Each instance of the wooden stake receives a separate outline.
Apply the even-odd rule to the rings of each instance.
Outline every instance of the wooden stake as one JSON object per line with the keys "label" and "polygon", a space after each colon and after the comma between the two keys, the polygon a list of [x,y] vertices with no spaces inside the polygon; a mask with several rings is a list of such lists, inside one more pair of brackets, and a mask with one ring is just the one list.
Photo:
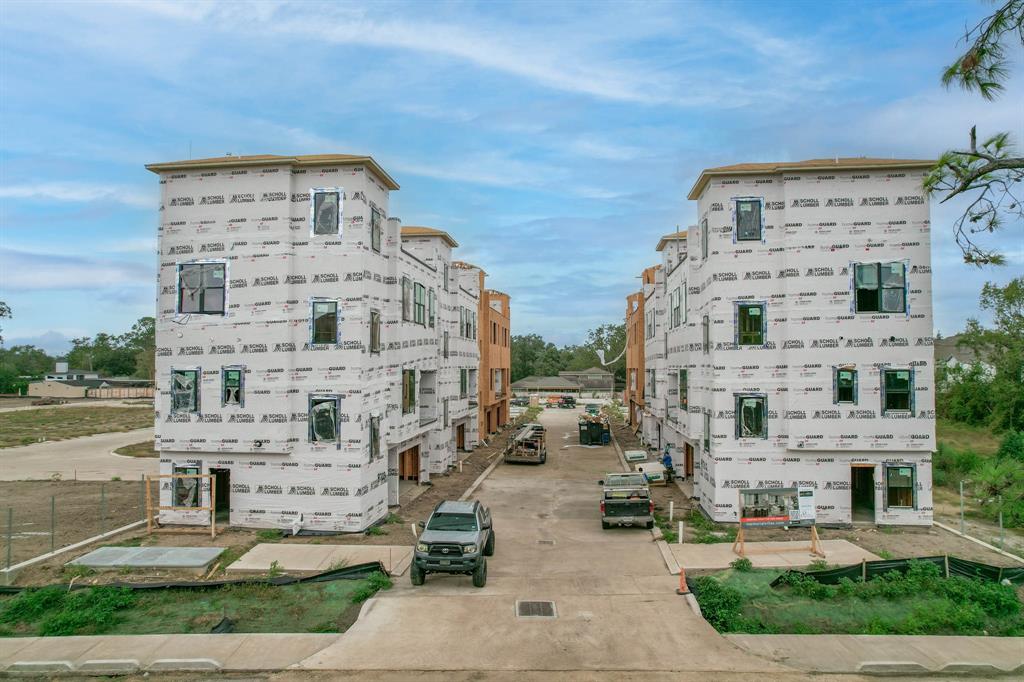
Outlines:
{"label": "wooden stake", "polygon": [[153,530],[152,525],[152,508],[151,483],[151,478],[147,475],[145,478],[146,491],[145,489],[146,499],[146,512],[147,534],[152,534]]}

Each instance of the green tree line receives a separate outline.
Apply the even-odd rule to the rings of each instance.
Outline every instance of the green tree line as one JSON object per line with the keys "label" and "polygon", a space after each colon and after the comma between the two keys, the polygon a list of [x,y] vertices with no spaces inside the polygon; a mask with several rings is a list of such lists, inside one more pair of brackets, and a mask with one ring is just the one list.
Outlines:
{"label": "green tree line", "polygon": [[514,382],[529,376],[557,376],[559,371],[577,371],[596,366],[601,367],[613,373],[619,383],[625,382],[626,376],[625,354],[607,366],[602,366],[597,351],[604,350],[606,362],[612,360],[621,354],[626,344],[625,324],[605,324],[590,330],[584,343],[577,345],[565,345],[560,348],[554,344],[546,341],[538,334],[519,335],[511,337],[511,380]]}
{"label": "green tree line", "polygon": [[91,370],[105,377],[120,377],[127,376],[143,379],[153,379],[155,370],[155,319],[151,317],[142,317],[127,332],[120,334],[99,333],[92,337],[83,337],[72,339],[72,349],[65,356],[51,356],[43,350],[31,345],[18,345],[7,348],[0,348],[0,393],[22,393],[30,381],[36,380],[53,371],[56,361],[66,361],[71,368]]}

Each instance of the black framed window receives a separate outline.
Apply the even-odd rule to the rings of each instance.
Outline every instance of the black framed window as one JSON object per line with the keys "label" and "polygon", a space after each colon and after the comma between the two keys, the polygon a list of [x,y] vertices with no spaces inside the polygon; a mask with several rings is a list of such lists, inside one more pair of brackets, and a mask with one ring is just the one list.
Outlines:
{"label": "black framed window", "polygon": [[371,209],[371,228],[370,232],[371,248],[373,251],[378,253],[381,251],[382,229],[383,216],[382,212],[375,208]]}
{"label": "black framed window", "polygon": [[913,410],[913,372],[909,369],[888,369],[882,371],[882,390],[883,414],[889,412],[905,412]]}
{"label": "black framed window", "polygon": [[222,382],[222,406],[233,405],[244,407],[244,380],[245,368],[241,366],[229,366],[222,368],[221,374]]}
{"label": "black framed window", "polygon": [[767,418],[766,397],[762,395],[736,395],[735,400],[736,430],[736,438],[767,438]]}
{"label": "black framed window", "polygon": [[402,408],[403,414],[408,414],[414,412],[416,408],[416,370],[403,370],[402,375]]}
{"label": "black framed window", "polygon": [[857,393],[858,375],[857,371],[853,369],[837,368],[835,371],[835,403],[857,403]]}
{"label": "black framed window", "polygon": [[340,221],[340,193],[336,191],[315,191],[313,199],[313,213],[314,217],[313,234],[318,235],[338,234]]}
{"label": "black framed window", "polygon": [[709,316],[705,315],[702,321],[702,349],[704,354],[709,354],[710,350],[710,323]]}
{"label": "black framed window", "polygon": [[211,263],[187,263],[178,265],[178,314],[200,314],[223,315],[225,311],[226,271],[226,264],[221,261]]}
{"label": "black framed window", "polygon": [[412,321],[413,291],[413,285],[412,280],[407,277],[403,277],[401,287],[402,321]]}
{"label": "black framed window", "polygon": [[754,304],[742,303],[737,305],[737,344],[741,346],[748,345],[764,345],[765,309],[765,304]]}
{"label": "black framed window", "polygon": [[886,509],[893,508],[911,508],[916,509],[916,467],[912,465],[901,465],[886,465],[885,470],[885,483],[886,487],[885,504]]}
{"label": "black framed window", "polygon": [[171,413],[200,413],[200,383],[201,371],[197,369],[171,369]]}
{"label": "black framed window", "polygon": [[906,267],[904,262],[889,262],[885,263],[855,263],[855,310],[859,313],[901,313],[906,311]]}
{"label": "black framed window", "polygon": [[370,461],[380,458],[380,422],[381,418],[378,416],[371,416],[369,420],[369,443]]}
{"label": "black framed window", "polygon": [[380,353],[381,349],[381,315],[379,311],[375,310],[370,310],[370,353]]}
{"label": "black framed window", "polygon": [[762,203],[760,199],[740,199],[735,201],[736,215],[736,229],[737,241],[760,241],[762,237]]}
{"label": "black framed window", "polygon": [[335,396],[311,396],[309,400],[309,411],[308,415],[309,429],[309,441],[314,442],[338,442],[338,417],[339,399]]}
{"label": "black framed window", "polygon": [[337,310],[337,301],[313,300],[312,305],[311,344],[337,344],[338,325]]}
{"label": "black framed window", "polygon": [[427,298],[428,302],[427,313],[428,324],[430,328],[435,328],[436,310],[436,299],[434,289],[430,288],[427,293]]}
{"label": "black framed window", "polygon": [[446,329],[443,334],[443,357],[447,359],[449,356],[449,333]]}
{"label": "black framed window", "polygon": [[172,466],[172,473],[177,476],[183,476],[183,478],[173,478],[172,495],[172,506],[191,508],[200,507],[200,483],[203,479],[197,477],[201,474],[201,468],[194,466]]}
{"label": "black framed window", "polygon": [[469,369],[460,369],[460,398],[468,398],[469,380]]}
{"label": "black framed window", "polygon": [[705,453],[710,453],[712,440],[711,435],[711,417],[710,412],[705,411],[703,415],[703,447]]}
{"label": "black framed window", "polygon": [[701,222],[700,232],[701,242],[701,248],[702,260],[706,260],[708,258],[709,248],[709,231],[708,222],[705,217]]}
{"label": "black framed window", "polygon": [[688,408],[688,370],[684,369],[678,370],[678,383],[679,403],[679,407],[685,410]]}
{"label": "black framed window", "polygon": [[419,283],[415,283],[414,288],[414,317],[413,321],[418,324],[422,325],[426,325],[426,300],[425,287]]}

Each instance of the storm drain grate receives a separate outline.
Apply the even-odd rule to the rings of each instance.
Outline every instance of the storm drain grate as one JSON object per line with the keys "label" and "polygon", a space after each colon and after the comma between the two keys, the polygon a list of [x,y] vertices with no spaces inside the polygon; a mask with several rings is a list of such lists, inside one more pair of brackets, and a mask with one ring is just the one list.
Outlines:
{"label": "storm drain grate", "polygon": [[556,618],[555,606],[553,601],[516,601],[517,616],[521,618]]}

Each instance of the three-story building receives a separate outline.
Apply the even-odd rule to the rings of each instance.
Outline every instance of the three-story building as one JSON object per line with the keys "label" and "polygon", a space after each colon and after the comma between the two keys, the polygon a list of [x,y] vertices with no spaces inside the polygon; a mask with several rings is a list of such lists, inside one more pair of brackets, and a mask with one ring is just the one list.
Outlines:
{"label": "three-story building", "polygon": [[[454,238],[439,229],[403,226],[389,214],[389,194],[399,186],[372,158],[346,155],[279,156],[263,155],[192,160],[146,166],[161,177],[158,278],[156,439],[162,474],[216,474],[218,508],[229,507],[232,525],[359,532],[387,515],[388,506],[399,503],[404,482],[421,483],[455,465],[458,448],[471,449],[478,441],[477,379],[480,363],[477,320],[482,281],[453,267]],[[207,506],[212,492],[194,479],[163,479],[161,506]],[[187,509],[161,512],[164,523],[203,523],[207,513]]]}
{"label": "three-story building", "polygon": [[716,521],[738,521],[740,489],[814,487],[818,522],[929,525],[932,517],[931,454],[934,447],[934,410],[929,207],[921,183],[930,161],[855,158],[737,165],[704,170],[688,195],[698,203],[699,225],[660,240],[662,263],[653,285],[645,285],[647,393],[644,408],[644,437],[650,445],[675,449],[677,466],[693,467],[693,485],[703,510]]}

